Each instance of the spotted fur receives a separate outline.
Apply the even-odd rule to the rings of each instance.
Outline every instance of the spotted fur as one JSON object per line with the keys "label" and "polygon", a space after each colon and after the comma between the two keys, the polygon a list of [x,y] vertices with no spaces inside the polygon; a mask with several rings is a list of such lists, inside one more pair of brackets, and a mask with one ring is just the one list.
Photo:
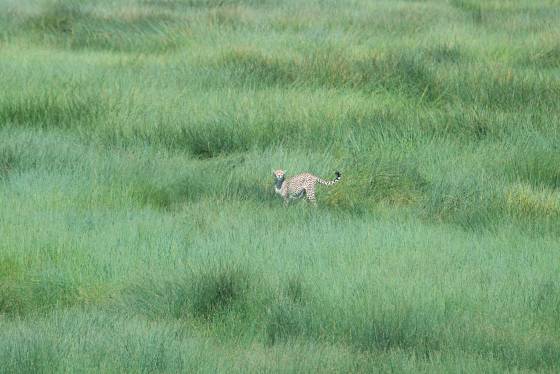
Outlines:
{"label": "spotted fur", "polygon": [[281,170],[277,170],[273,173],[275,180],[275,192],[279,194],[284,200],[285,205],[287,205],[290,199],[301,198],[305,196],[313,205],[316,205],[315,188],[317,182],[324,185],[330,186],[338,182],[341,178],[340,172],[335,172],[336,178],[330,181],[326,181],[316,176],[309,173],[302,173],[287,179],[285,179],[285,171]]}

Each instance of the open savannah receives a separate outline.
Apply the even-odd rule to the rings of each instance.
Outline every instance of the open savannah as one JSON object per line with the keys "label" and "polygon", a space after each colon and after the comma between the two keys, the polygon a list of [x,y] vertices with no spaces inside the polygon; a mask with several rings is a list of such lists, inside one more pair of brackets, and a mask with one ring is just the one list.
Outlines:
{"label": "open savannah", "polygon": [[[0,0],[0,373],[247,372],[386,372],[405,373],[560,372],[560,2],[556,0],[437,0],[415,1],[326,0],[59,0]],[[286,206],[274,190],[273,170],[286,170],[286,179],[305,171],[329,181],[340,171],[341,180],[332,186],[316,185],[317,207],[299,199]]]}

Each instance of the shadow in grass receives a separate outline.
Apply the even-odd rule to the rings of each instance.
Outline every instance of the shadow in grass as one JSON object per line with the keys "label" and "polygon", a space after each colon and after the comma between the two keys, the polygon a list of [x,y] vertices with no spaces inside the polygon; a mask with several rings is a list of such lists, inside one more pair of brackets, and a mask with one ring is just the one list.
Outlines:
{"label": "shadow in grass", "polygon": [[534,52],[520,59],[519,64],[523,66],[529,66],[533,67],[538,68],[552,69],[560,67],[560,44],[551,47]]}
{"label": "shadow in grass", "polygon": [[167,176],[149,175],[138,178],[133,184],[132,197],[143,205],[165,210],[171,209],[175,205],[187,201],[195,201],[205,196],[213,194],[213,192],[208,185],[210,183],[207,179],[201,178],[198,171],[189,175],[181,175],[173,177]]}
{"label": "shadow in grass", "polygon": [[97,49],[127,52],[159,53],[175,49],[178,43],[171,30],[172,26],[177,23],[176,19],[168,15],[153,13],[140,16],[135,15],[126,19],[118,18],[118,16],[102,17],[93,14],[78,3],[69,3],[62,1],[56,1],[45,4],[39,14],[29,17],[23,23],[23,30],[31,30],[35,32],[35,37],[44,42],[52,43],[58,46],[73,49]]}
{"label": "shadow in grass", "polygon": [[154,181],[145,180],[134,183],[133,197],[143,205],[163,209],[170,209],[173,205],[181,202],[182,201],[192,201],[197,199],[204,195],[204,189],[192,184],[187,181],[178,180],[165,185],[158,185],[153,182]]}
{"label": "shadow in grass", "polygon": [[415,97],[420,97],[426,100],[437,100],[443,92],[431,66],[432,62],[427,60],[422,53],[393,53],[386,56],[371,55],[365,58],[353,59],[348,57],[345,51],[334,51],[323,49],[314,50],[305,55],[288,57],[267,56],[255,49],[235,49],[225,53],[217,63],[217,67],[228,69],[233,79],[244,85],[257,86],[280,86],[300,85],[353,88],[368,91],[375,91],[381,89],[400,92]]}
{"label": "shadow in grass", "polygon": [[513,152],[512,157],[506,161],[502,168],[513,180],[519,180],[527,182],[533,186],[538,187],[544,187],[554,189],[560,189],[560,154],[555,146],[549,146],[545,145],[541,148],[535,148],[534,144],[531,148],[517,150],[516,152]]}
{"label": "shadow in grass", "polygon": [[[7,178],[14,170],[18,169],[19,163],[20,165],[18,154],[11,149],[5,148],[0,145],[0,180]],[[0,275],[2,270],[0,268]]]}
{"label": "shadow in grass", "polygon": [[204,320],[211,320],[219,315],[227,314],[234,309],[243,309],[243,304],[247,302],[246,298],[250,284],[250,280],[247,274],[238,268],[226,265],[165,279],[144,279],[139,282],[128,287],[120,295],[125,308],[155,319],[165,318],[182,319],[194,318]]}
{"label": "shadow in grass", "polygon": [[539,78],[535,78],[527,76],[519,72],[515,73],[510,70],[508,71],[480,71],[477,77],[476,74],[471,75],[472,80],[466,79],[466,84],[459,86],[457,94],[461,97],[464,102],[473,102],[489,108],[493,108],[507,110],[518,110],[519,106],[525,106],[550,110],[559,107],[560,83],[556,80],[545,77]]}
{"label": "shadow in grass", "polygon": [[4,314],[14,316],[20,316],[32,313],[44,313],[60,307],[68,307],[81,303],[81,297],[78,285],[67,279],[61,275],[52,272],[33,277],[13,276],[0,277],[0,314]]}
{"label": "shadow in grass", "polygon": [[46,95],[29,95],[22,97],[9,97],[0,104],[0,122],[21,125],[29,125],[36,126],[47,129],[50,128],[66,128],[75,127],[79,125],[90,125],[102,116],[106,111],[106,107],[102,101],[98,98],[76,94],[60,95],[58,96],[54,95],[50,96]]}
{"label": "shadow in grass", "polygon": [[232,307],[234,303],[242,303],[246,297],[246,294],[249,288],[249,280],[246,274],[237,269],[231,269],[225,268],[215,272],[208,272],[198,275],[193,282],[191,294],[192,299],[191,310],[194,316],[210,319],[217,314],[226,311]]}
{"label": "shadow in grass", "polygon": [[410,51],[396,51],[384,55],[372,53],[365,57],[352,57],[343,51],[320,49],[313,50],[303,55],[267,55],[254,48],[234,49],[227,52],[217,61],[215,66],[218,71],[227,70],[233,83],[251,87],[292,86],[347,88],[368,92],[387,91],[406,96],[419,102],[429,102],[433,104],[463,102],[489,108],[508,110],[518,109],[519,105],[529,105],[540,108],[555,108],[559,106],[557,98],[560,94],[560,84],[555,80],[548,77],[535,78],[522,71],[516,71],[485,67],[481,67],[466,75],[463,71],[451,76],[438,73],[437,64],[441,62],[455,63],[463,59],[460,49],[455,46],[440,45],[429,49],[418,49]]}
{"label": "shadow in grass", "polygon": [[308,318],[308,312],[303,308],[295,303],[285,302],[283,303],[276,303],[269,308],[265,330],[265,334],[267,344],[272,345],[303,335],[306,330],[306,321]]}
{"label": "shadow in grass", "polygon": [[478,24],[483,22],[483,10],[482,6],[478,1],[468,0],[451,0],[450,3],[451,5],[464,12],[471,18],[474,23]]}
{"label": "shadow in grass", "polygon": [[459,46],[454,44],[439,44],[432,47],[428,48],[424,51],[425,54],[428,58],[437,63],[457,63],[461,61],[465,61],[465,55]]}
{"label": "shadow in grass", "polygon": [[250,200],[262,202],[270,201],[275,199],[274,191],[272,187],[272,179],[263,178],[258,175],[242,175],[246,173],[243,156],[233,155],[224,158],[216,158],[208,160],[191,162],[188,166],[179,170],[144,170],[133,173],[131,177],[127,179],[125,183],[130,183],[132,197],[141,204],[159,209],[167,210],[186,202],[197,201],[205,197],[212,197],[217,199],[238,200]]}
{"label": "shadow in grass", "polygon": [[327,203],[332,206],[356,212],[360,210],[371,208],[380,203],[386,203],[403,206],[413,204],[422,199],[428,185],[427,179],[420,173],[416,160],[409,160],[366,156],[357,158],[351,161],[351,165],[343,167],[350,172],[345,176],[343,185],[336,185],[327,191]]}
{"label": "shadow in grass", "polygon": [[310,295],[299,276],[292,276],[287,279],[281,293],[277,299],[267,310],[265,330],[266,343],[271,345],[288,340],[302,335],[309,330],[309,310],[306,309],[306,305],[310,299]]}
{"label": "shadow in grass", "polygon": [[446,222],[458,225],[466,230],[483,231],[493,229],[500,220],[496,220],[496,217],[503,216],[505,212],[504,210],[503,199],[498,190],[492,188],[483,182],[473,178],[465,178],[463,181],[451,183],[445,182],[432,184],[422,204],[422,213],[426,219],[438,222]]}
{"label": "shadow in grass", "polygon": [[313,310],[317,305],[305,305],[287,300],[282,300],[272,305],[268,311],[265,335],[267,343],[272,345],[294,338],[305,336],[339,343],[343,341],[361,351],[388,351],[394,349],[400,349],[409,351],[424,358],[441,348],[441,340],[428,321],[423,321],[422,317],[411,311],[407,313],[401,311],[395,316],[384,315],[376,318],[357,317],[352,311],[343,313],[343,317],[333,310],[333,312],[340,317],[334,320]]}
{"label": "shadow in grass", "polygon": [[558,328],[560,328],[560,320],[555,316],[558,316],[560,312],[560,283],[551,280],[546,281],[542,281],[535,286],[535,290],[530,299],[531,308],[548,322],[552,322]]}
{"label": "shadow in grass", "polygon": [[180,132],[175,138],[174,142],[182,146],[190,151],[194,155],[201,158],[210,158],[229,153],[247,151],[251,146],[256,141],[246,134],[247,130],[240,126],[236,126],[230,123],[219,122],[182,128]]}

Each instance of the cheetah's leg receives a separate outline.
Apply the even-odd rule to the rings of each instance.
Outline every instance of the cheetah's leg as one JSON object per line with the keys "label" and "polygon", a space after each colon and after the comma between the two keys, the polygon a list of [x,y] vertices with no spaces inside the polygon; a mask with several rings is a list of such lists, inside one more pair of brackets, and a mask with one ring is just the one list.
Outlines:
{"label": "cheetah's leg", "polygon": [[315,194],[314,190],[310,189],[312,190],[306,190],[306,196],[308,200],[312,205],[313,207],[317,207],[317,203],[316,201]]}

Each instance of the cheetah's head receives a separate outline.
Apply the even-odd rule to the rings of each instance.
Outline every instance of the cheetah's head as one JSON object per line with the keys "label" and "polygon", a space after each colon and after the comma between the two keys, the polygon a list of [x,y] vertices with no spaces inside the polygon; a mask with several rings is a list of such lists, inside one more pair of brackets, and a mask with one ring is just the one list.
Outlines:
{"label": "cheetah's head", "polygon": [[278,180],[283,180],[285,176],[285,171],[283,170],[276,170],[273,172],[273,176]]}

